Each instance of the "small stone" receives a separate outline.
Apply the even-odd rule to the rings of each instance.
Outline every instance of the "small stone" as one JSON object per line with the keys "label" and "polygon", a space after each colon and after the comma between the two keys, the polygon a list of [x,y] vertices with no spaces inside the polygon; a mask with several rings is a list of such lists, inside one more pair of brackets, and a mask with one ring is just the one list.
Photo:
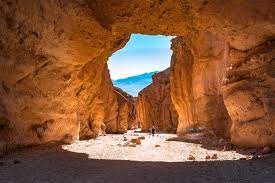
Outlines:
{"label": "small stone", "polygon": [[186,159],[191,160],[195,160],[195,157],[191,155],[188,155],[190,156]]}
{"label": "small stone", "polygon": [[160,145],[155,145],[155,147],[160,147]]}
{"label": "small stone", "polygon": [[145,136],[142,136],[138,137],[138,139],[143,140],[145,139]]}
{"label": "small stone", "polygon": [[127,139],[128,138],[124,137],[123,141],[127,141]]}
{"label": "small stone", "polygon": [[246,160],[248,160],[252,159],[252,156],[248,155],[246,155]]}
{"label": "small stone", "polygon": [[136,147],[136,144],[130,144],[127,146],[132,147]]}
{"label": "small stone", "polygon": [[210,155],[206,155],[205,159],[211,159]]}
{"label": "small stone", "polygon": [[272,149],[268,146],[265,146],[262,151],[262,154],[268,154],[272,153]]}
{"label": "small stone", "polygon": [[12,163],[17,164],[21,162],[18,160],[14,160],[14,162]]}
{"label": "small stone", "polygon": [[134,139],[131,139],[131,142],[138,145],[141,145],[141,143],[140,139],[136,138],[132,138]]}
{"label": "small stone", "polygon": [[212,159],[218,159],[218,158],[217,154],[213,154],[211,158]]}

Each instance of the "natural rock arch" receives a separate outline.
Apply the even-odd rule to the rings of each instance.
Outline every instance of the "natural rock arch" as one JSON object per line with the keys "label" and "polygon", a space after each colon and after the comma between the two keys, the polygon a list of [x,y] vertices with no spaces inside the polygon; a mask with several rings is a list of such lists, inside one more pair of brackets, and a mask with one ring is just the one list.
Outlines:
{"label": "natural rock arch", "polygon": [[[4,144],[25,145],[47,143],[51,141],[59,141],[70,143],[78,139],[81,128],[81,123],[91,122],[96,134],[100,132],[100,124],[104,119],[111,123],[116,117],[111,115],[110,111],[114,110],[103,105],[105,101],[111,102],[116,100],[113,95],[106,93],[111,87],[106,65],[107,60],[110,55],[125,45],[131,33],[156,34],[196,37],[198,31],[206,30],[223,37],[234,51],[232,57],[238,56],[240,62],[244,61],[246,50],[251,50],[263,43],[274,38],[275,30],[274,16],[275,12],[273,0],[236,1],[220,0],[209,1],[191,0],[137,0],[133,1],[123,0],[103,0],[65,1],[61,0],[41,1],[36,0],[26,1],[0,1],[0,49],[0,77],[1,83],[0,92],[1,138]],[[274,87],[271,81],[274,81],[274,70],[269,70],[261,74],[266,73],[270,75],[265,85],[269,88],[265,93],[268,108],[264,103],[265,113],[269,122],[268,137],[274,137],[274,110],[272,106]],[[274,58],[274,48],[273,43],[266,42],[269,57]],[[226,102],[231,106],[232,100],[226,91]],[[275,143],[272,139],[265,143]],[[260,144],[256,143],[249,143],[254,146]],[[229,111],[230,116],[235,114]],[[258,88],[254,84],[252,88]]]}

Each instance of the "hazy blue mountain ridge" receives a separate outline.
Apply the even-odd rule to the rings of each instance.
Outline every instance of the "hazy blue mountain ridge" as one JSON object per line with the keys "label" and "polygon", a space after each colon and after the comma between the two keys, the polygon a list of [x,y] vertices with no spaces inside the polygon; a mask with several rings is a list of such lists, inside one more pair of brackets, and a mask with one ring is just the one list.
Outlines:
{"label": "hazy blue mountain ridge", "polygon": [[152,83],[152,76],[157,73],[159,72],[157,71],[153,71],[155,72],[146,73],[139,75],[129,77],[121,79],[115,80],[113,80],[113,85],[122,89],[126,92],[133,96],[137,96],[139,91],[141,90]]}

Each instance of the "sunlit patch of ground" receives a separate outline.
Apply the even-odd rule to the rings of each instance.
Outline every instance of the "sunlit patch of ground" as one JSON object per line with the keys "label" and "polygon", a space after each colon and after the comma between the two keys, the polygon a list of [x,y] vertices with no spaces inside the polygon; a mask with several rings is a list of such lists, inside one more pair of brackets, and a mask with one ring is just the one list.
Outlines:
{"label": "sunlit patch of ground", "polygon": [[[257,159],[245,160],[238,159],[244,156],[232,151],[222,151],[208,150],[203,148],[198,144],[176,141],[165,141],[169,138],[175,137],[175,135],[167,134],[162,134],[152,137],[147,134],[129,132],[125,136],[129,140],[138,136],[145,136],[145,140],[141,140],[141,144],[134,147],[125,146],[124,135],[109,135],[100,137],[86,141],[81,141],[71,145],[55,146],[45,146],[33,147],[15,151],[0,158],[0,183],[86,183],[90,182],[95,183],[149,183],[156,182],[160,183],[177,182],[236,182],[265,182],[270,183],[275,181],[275,158],[274,153],[268,156]],[[206,160],[204,159],[207,154],[212,155],[217,154],[218,160]],[[186,160],[190,154],[195,157],[195,161]],[[155,145],[160,145],[160,147],[155,147]],[[236,157],[235,161],[231,161]]]}
{"label": "sunlit patch of ground", "polygon": [[[84,153],[88,154],[89,158],[94,159],[126,160],[141,161],[150,161],[173,162],[178,162],[189,161],[187,158],[191,155],[195,157],[195,161],[206,161],[229,160],[238,160],[241,158],[245,158],[245,156],[234,151],[223,151],[209,150],[202,148],[200,144],[189,143],[185,142],[173,141],[168,141],[166,140],[177,136],[174,134],[157,134],[153,136],[147,133],[137,133],[130,131],[126,134],[109,134],[105,136],[101,136],[95,139],[80,141],[74,144],[69,145],[65,145],[61,148],[68,151],[80,153]],[[141,140],[141,145],[136,145],[136,147],[131,147],[127,145],[129,141],[133,138],[142,137],[140,136],[145,136],[145,140]],[[205,158],[208,154],[211,158],[215,153],[219,158],[215,159],[206,160]],[[128,140],[124,142],[124,136]],[[155,145],[159,145],[159,147],[155,147]]]}

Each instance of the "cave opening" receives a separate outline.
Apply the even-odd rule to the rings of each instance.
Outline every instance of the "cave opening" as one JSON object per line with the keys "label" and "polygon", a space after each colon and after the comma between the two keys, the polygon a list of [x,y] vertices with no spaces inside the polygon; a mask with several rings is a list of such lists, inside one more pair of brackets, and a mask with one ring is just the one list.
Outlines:
{"label": "cave opening", "polygon": [[112,82],[115,88],[114,90],[117,95],[118,101],[118,108],[117,131],[122,133],[132,129],[141,129],[141,131],[150,131],[153,127],[160,133],[175,133],[177,126],[177,115],[175,110],[171,111],[172,105],[172,101],[168,99],[167,94],[170,90],[169,74],[169,70],[172,53],[171,46],[171,40],[174,36],[154,35],[132,34],[127,44],[120,50],[116,52],[109,58],[108,65]]}
{"label": "cave opening", "polygon": [[138,97],[138,92],[152,83],[152,76],[157,73],[164,70],[170,66],[170,61],[172,53],[170,49],[172,36],[156,35],[132,34],[130,39],[124,47],[116,52],[109,58],[108,65],[109,70],[113,85],[120,88],[134,97]]}

